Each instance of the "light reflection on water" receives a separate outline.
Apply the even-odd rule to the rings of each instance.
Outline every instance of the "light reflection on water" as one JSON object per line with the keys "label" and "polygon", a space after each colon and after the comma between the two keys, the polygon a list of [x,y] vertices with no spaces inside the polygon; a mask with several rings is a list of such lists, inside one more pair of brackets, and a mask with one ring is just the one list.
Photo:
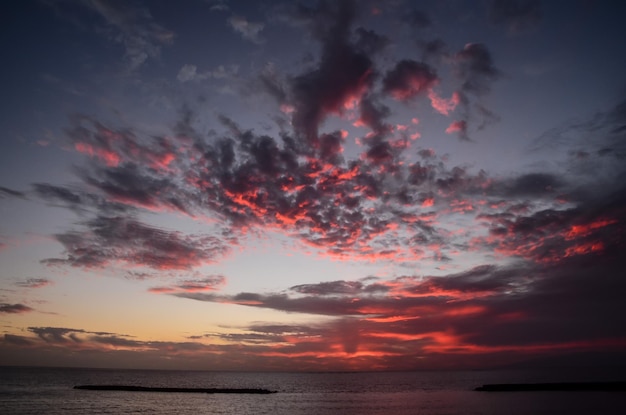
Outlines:
{"label": "light reflection on water", "polygon": [[[584,379],[575,379],[577,372],[570,374],[561,373],[559,378],[547,372],[422,372],[400,373],[240,373],[214,372],[127,371],[79,369],[0,368],[0,414],[210,414],[274,415],[335,414],[345,415],[414,414],[431,415],[454,414],[481,415],[502,414],[520,415],[533,414],[565,414],[569,415],[595,413],[612,414],[626,414],[626,393],[610,392],[538,392],[488,393],[472,392],[473,387],[486,383],[594,380],[621,380],[599,373],[593,379],[588,373]],[[79,384],[121,384],[130,385],[184,387],[264,388],[279,391],[271,395],[193,394],[175,393],[149,393],[73,390],[73,386]]]}

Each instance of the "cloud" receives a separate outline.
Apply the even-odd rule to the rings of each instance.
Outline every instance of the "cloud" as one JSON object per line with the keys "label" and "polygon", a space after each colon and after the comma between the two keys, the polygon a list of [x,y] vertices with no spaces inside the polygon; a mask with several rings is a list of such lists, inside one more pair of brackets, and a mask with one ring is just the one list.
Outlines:
{"label": "cloud", "polygon": [[372,55],[381,52],[389,46],[391,42],[389,38],[374,31],[358,27],[356,30],[357,39],[355,42],[355,47],[363,52],[368,55]]}
{"label": "cloud", "polygon": [[464,120],[456,120],[458,121],[454,121],[446,128],[445,132],[448,134],[452,134],[457,133],[459,138],[465,140],[469,140],[468,136],[467,135],[467,122]]}
{"label": "cloud", "polygon": [[[117,353],[122,350],[167,356],[181,364],[194,356],[205,359],[220,355],[223,363],[244,355],[253,360],[255,368],[279,367],[296,358],[305,367],[362,369],[368,367],[407,368],[407,359],[413,361],[409,368],[436,368],[451,364],[456,367],[490,367],[567,354],[593,353],[598,354],[619,353],[625,345],[623,292],[625,283],[620,273],[625,265],[623,255],[624,202],[622,197],[600,206],[593,204],[582,206],[575,212],[529,215],[533,222],[514,228],[514,234],[528,237],[543,232],[562,236],[562,242],[576,244],[590,240],[614,241],[601,251],[556,257],[550,262],[521,259],[503,265],[483,264],[460,272],[437,275],[406,275],[393,278],[366,278],[355,281],[339,280],[296,285],[281,293],[243,293],[228,295],[205,291],[223,280],[218,276],[181,281],[158,291],[182,298],[272,309],[279,311],[327,316],[314,324],[254,323],[246,327],[230,328],[227,333],[210,333],[189,336],[194,342],[149,342],[136,340],[120,334],[53,327],[32,327],[28,329],[37,337],[5,337],[2,347],[10,351],[12,346],[35,348],[45,354],[47,346],[62,347],[79,354],[83,351]],[[532,242],[517,240],[519,246],[533,246]],[[593,219],[600,216],[610,218],[603,222]]]}
{"label": "cloud", "polygon": [[214,236],[183,235],[182,233],[149,226],[127,217],[119,216],[111,217],[99,216],[83,223],[87,230],[83,232],[67,232],[54,236],[65,248],[65,257],[45,259],[41,262],[50,265],[67,265],[86,268],[99,268],[120,263],[132,266],[141,266],[158,270],[185,270],[215,261],[230,251],[230,246]]}
{"label": "cloud", "polygon": [[[293,286],[288,294],[264,294],[242,293],[232,296],[196,293],[175,293],[178,297],[274,309],[282,311],[333,316],[336,320],[307,327],[270,326],[266,328],[251,326],[249,334],[236,335],[233,339],[259,344],[274,343],[273,352],[290,358],[307,356],[338,359],[359,355],[385,357],[419,355],[430,357],[462,355],[480,359],[481,355],[491,356],[495,353],[507,353],[509,362],[562,352],[615,350],[624,345],[623,306],[619,295],[625,283],[618,277],[623,261],[618,254],[605,257],[597,269],[583,265],[595,262],[594,255],[575,258],[564,258],[554,265],[535,264],[520,262],[506,266],[482,265],[460,273],[437,276],[407,276],[371,282],[336,281]],[[589,316],[588,310],[604,304],[598,315]],[[600,287],[590,276],[600,269]]]}
{"label": "cloud", "polygon": [[[291,4],[281,10],[319,45],[319,52],[292,74],[267,64],[249,90],[260,88],[279,104],[262,108],[281,118],[280,132],[248,129],[245,121],[220,113],[208,133],[194,127],[207,119],[193,108],[184,108],[170,132],[150,135],[133,125],[118,125],[85,115],[73,116],[66,131],[67,146],[85,161],[75,169],[78,185],[33,184],[33,193],[46,202],[72,210],[80,217],[74,227],[54,235],[64,251],[43,264],[99,269],[110,267],[135,280],[169,276],[169,282],[151,285],[148,291],[193,300],[278,311],[314,320],[311,324],[259,322],[214,333],[190,333],[191,342],[148,342],[118,334],[57,327],[31,327],[29,336],[5,336],[3,347],[112,354],[139,353],[164,361],[250,363],[273,369],[296,357],[301,367],[387,368],[432,367],[456,363],[461,356],[477,365],[514,362],[539,355],[624,349],[623,264],[625,211],[624,178],[626,104],[620,103],[587,119],[562,125],[537,140],[535,150],[562,157],[538,171],[494,176],[476,166],[455,165],[448,156],[416,145],[419,112],[403,123],[395,109],[407,102],[410,110],[421,107],[413,102],[423,98],[437,117],[452,117],[445,132],[469,141],[468,132],[482,129],[499,118],[480,102],[502,76],[485,44],[468,44],[455,55],[442,39],[418,39],[415,59],[394,60],[386,53],[391,41],[379,32],[357,25],[361,3],[322,1],[313,5]],[[331,260],[388,264],[401,271],[390,277],[347,279],[319,279],[268,292],[224,292],[225,276],[200,274],[196,268],[222,260],[246,234],[276,233],[290,241],[293,249]],[[106,33],[126,48],[130,67],[139,68],[168,42],[141,26],[153,19],[137,9],[105,2],[88,3],[108,24]],[[205,69],[187,63],[178,69],[177,80],[188,85],[214,79],[237,80],[238,66]],[[152,214],[164,212],[200,222],[218,223],[205,234],[187,234],[151,224]],[[523,2],[491,2],[493,23],[510,26],[532,16]],[[229,21],[232,29],[251,42],[261,43],[264,26],[233,15]],[[435,22],[426,14],[408,11],[406,19],[415,29],[426,29]],[[28,306],[6,302],[0,308],[4,314],[32,311]],[[22,288],[36,288],[48,281],[42,278],[18,282]],[[0,197],[26,197],[27,193],[0,187]],[[343,129],[332,116],[355,127]],[[565,175],[549,169],[555,164]]]}
{"label": "cloud", "polygon": [[459,93],[455,92],[452,94],[451,98],[446,100],[437,95],[435,91],[431,89],[428,93],[428,96],[431,101],[432,107],[438,112],[443,115],[449,115],[457,106],[461,102],[461,98]]}
{"label": "cloud", "polygon": [[174,33],[164,28],[153,21],[152,17],[147,9],[134,8],[107,0],[94,0],[85,4],[99,14],[106,22],[111,31],[107,34],[113,41],[124,44],[125,54],[130,70],[137,70],[149,58],[156,58],[160,56],[161,45],[168,44],[173,41]]}
{"label": "cloud", "polygon": [[501,73],[494,65],[491,54],[485,45],[480,43],[468,43],[455,56],[457,67],[457,74],[462,82],[462,90],[468,93],[479,95],[485,94],[490,91],[492,83],[501,77]]}
{"label": "cloud", "polygon": [[[108,222],[142,210],[178,212],[190,217],[207,216],[224,221],[230,235],[249,226],[285,231],[306,244],[335,258],[370,260],[395,257],[399,260],[414,260],[425,251],[419,246],[402,247],[402,238],[413,241],[415,223],[426,226],[422,210],[432,205],[411,205],[410,201],[433,201],[433,191],[440,190],[449,195],[452,188],[461,190],[473,180],[456,168],[448,169],[442,162],[431,157],[429,162],[399,164],[408,140],[393,139],[391,125],[386,121],[391,111],[369,88],[374,81],[371,60],[353,43],[349,30],[336,22],[352,23],[350,6],[328,6],[318,13],[330,13],[335,19],[324,23],[308,18],[313,31],[322,42],[322,56],[316,68],[288,80],[286,85],[277,84],[277,95],[288,101],[296,97],[294,109],[294,131],[273,137],[245,130],[226,117],[219,117],[227,132],[206,141],[192,126],[192,114],[184,114],[169,136],[147,136],[131,128],[113,128],[91,117],[75,116],[66,132],[70,145],[91,160],[88,167],[77,169],[79,177],[90,190],[41,184],[35,186],[37,195],[95,218],[83,222],[88,230],[105,218]],[[363,158],[347,159],[344,154],[345,132],[338,131],[319,134],[317,128],[328,114],[358,110],[361,124],[371,129],[374,134],[361,138],[365,146]],[[109,264],[106,252],[102,257],[90,252],[89,246],[100,247],[100,241],[81,231],[57,235],[77,263]],[[68,264],[75,263],[67,257],[49,261]],[[84,250],[84,256],[68,246],[74,244]],[[339,79],[331,69],[344,68]],[[391,200],[391,204],[378,204],[377,200]],[[431,234],[437,234],[431,223]]]}
{"label": "cloud", "polygon": [[535,28],[542,19],[541,4],[539,0],[493,0],[489,2],[488,11],[488,17],[492,23],[506,26],[510,33],[518,33]]}
{"label": "cloud", "polygon": [[183,280],[178,283],[173,285],[153,287],[149,289],[149,292],[156,293],[192,292],[213,291],[218,290],[226,281],[225,277],[218,275],[214,275],[208,277],[196,279],[189,279]]}
{"label": "cloud", "polygon": [[243,38],[257,44],[263,43],[265,41],[260,37],[260,33],[264,27],[264,23],[255,22],[251,22],[246,19],[248,18],[236,15],[232,15],[228,20],[228,22],[233,29],[237,32],[242,35]]}
{"label": "cloud", "polygon": [[354,2],[342,1],[340,2],[322,2],[311,8],[299,4],[291,13],[290,18],[294,21],[303,23],[321,45],[321,54],[319,62],[311,70],[291,78],[286,86],[288,103],[293,108],[292,123],[297,134],[301,135],[314,145],[317,143],[318,128],[329,114],[340,115],[348,109],[356,107],[361,99],[369,90],[373,81],[373,63],[368,54],[381,49],[385,43],[384,38],[371,31],[357,30],[358,35],[355,45],[351,35],[351,29],[357,11]]}
{"label": "cloud", "polygon": [[58,203],[62,206],[71,210],[80,215],[91,212],[101,212],[111,214],[116,214],[128,213],[134,211],[133,207],[119,203],[109,201],[106,197],[93,193],[88,192],[83,189],[75,187],[71,188],[44,183],[34,183],[32,186],[37,196],[52,203]]}
{"label": "cloud", "polygon": [[579,180],[583,180],[588,185],[591,181],[596,182],[597,188],[601,191],[614,183],[614,178],[624,173],[624,159],[626,159],[626,145],[623,138],[626,131],[626,101],[622,99],[609,108],[590,115],[584,118],[566,122],[551,129],[542,134],[533,141],[529,149],[533,153],[549,152],[553,154],[571,155],[565,162],[570,170]]}
{"label": "cloud", "polygon": [[476,267],[466,272],[438,277],[423,277],[405,276],[390,280],[379,280],[369,283],[361,281],[337,281],[298,285],[290,288],[290,294],[268,294],[242,293],[231,296],[212,294],[176,292],[172,294],[179,297],[212,302],[224,302],[254,307],[269,308],[282,311],[324,315],[354,317],[358,316],[377,319],[396,318],[414,319],[417,310],[428,310],[432,313],[446,313],[446,304],[453,302],[462,302],[490,296],[498,296],[506,292],[520,289],[520,284],[512,284],[524,271],[501,270],[493,265]]}
{"label": "cloud", "polygon": [[[327,167],[330,174],[305,164],[301,178],[292,175],[286,189],[297,188],[305,177],[312,177],[296,200],[304,215],[281,210],[280,223],[306,230],[305,219],[322,207],[317,202],[328,185],[335,191],[343,186],[340,176],[369,187],[350,206],[365,206],[366,200],[391,200],[395,210],[372,210],[373,215],[360,208],[360,215],[338,216],[310,227],[301,237],[317,247],[328,246],[328,254],[349,253],[355,259],[374,253],[379,260],[389,251],[396,262],[407,254],[397,249],[404,244],[422,252],[426,249],[443,259],[452,251],[451,246],[479,253],[492,252],[484,264],[464,271],[434,276],[410,275],[389,279],[342,280],[296,285],[284,292],[225,295],[219,293],[168,291],[172,295],[183,298],[330,317],[333,323],[319,323],[309,329],[283,333],[280,329],[263,331],[250,327],[248,332],[231,337],[252,344],[274,344],[272,352],[263,352],[263,356],[315,359],[332,362],[376,356],[388,367],[415,353],[442,363],[438,356],[471,356],[487,364],[484,357],[498,355],[509,362],[562,353],[613,352],[624,345],[623,303],[617,294],[623,290],[619,272],[622,268],[623,230],[626,219],[623,191],[612,179],[600,188],[588,181],[579,181],[574,188],[572,180],[552,172],[524,173],[502,178],[490,177],[484,172],[474,175],[462,167],[449,168],[431,149],[418,150],[421,159],[394,171],[404,187],[386,187],[386,199],[377,186],[392,183],[385,172],[372,173],[366,158],[356,163]],[[465,239],[443,233],[428,212],[434,206],[442,207],[442,197],[447,207],[436,212],[439,220],[447,215],[468,215],[487,232],[481,237],[480,227],[468,232]],[[597,119],[613,121],[596,130],[614,144],[623,118],[617,108]],[[374,129],[384,130],[386,113],[374,105],[368,118],[365,107],[372,104],[366,99],[361,102],[361,117]],[[246,137],[248,148],[255,148],[255,136],[233,126],[233,131]],[[273,174],[282,171],[275,162],[263,161],[263,171]],[[272,160],[269,154],[278,154],[281,147],[270,145],[271,151],[257,161]],[[384,241],[377,250],[368,251],[363,243],[371,244]],[[371,225],[374,237],[357,233]],[[273,210],[264,198],[265,218]],[[601,304],[603,309],[598,314],[586,312]],[[621,176],[620,170],[613,170],[613,178]],[[405,203],[415,209],[399,210]],[[606,148],[606,140],[593,145]],[[570,160],[576,164],[590,156]],[[403,237],[390,237],[404,230]],[[595,128],[593,123],[585,123],[585,128]]]}
{"label": "cloud", "polygon": [[41,288],[51,284],[53,283],[49,279],[43,278],[30,278],[26,280],[18,282],[17,285],[23,288]]}
{"label": "cloud", "polygon": [[[97,332],[80,329],[57,327],[28,327],[28,330],[37,336],[42,341],[49,344],[73,344],[80,345],[84,343],[86,339],[82,338],[83,335],[89,335],[101,337],[104,336],[118,336],[113,333],[105,332]],[[125,338],[129,336],[121,336]]]}
{"label": "cloud", "polygon": [[229,11],[228,0],[206,0],[206,1],[210,7],[211,12],[212,11]]}
{"label": "cloud", "polygon": [[538,210],[529,214],[486,216],[481,217],[491,223],[489,236],[482,241],[507,256],[517,256],[543,263],[557,263],[563,258],[582,256],[600,257],[616,249],[622,242],[619,236],[620,230],[624,223],[625,210],[622,204],[623,200],[618,191],[614,194],[607,196],[609,201],[602,204],[596,201],[591,204],[582,204],[574,208],[558,210],[554,208]]}
{"label": "cloud", "polygon": [[[84,30],[94,30],[100,35],[112,42],[123,45],[125,62],[129,71],[136,71],[149,59],[157,59],[160,55],[162,46],[172,43],[174,37],[174,33],[155,22],[148,8],[141,7],[128,3],[109,0],[94,0],[79,2],[80,8],[74,7],[73,3],[60,0],[47,2],[48,6],[52,7],[58,15],[72,22]],[[92,12],[89,14],[98,16],[102,25],[97,24],[89,25],[84,24],[85,19],[82,15],[85,11]]]}
{"label": "cloud", "polygon": [[[79,170],[84,181],[93,191],[130,209],[166,210],[191,215],[217,215],[235,232],[241,226],[259,226],[271,229],[283,229],[308,244],[339,258],[380,258],[395,255],[407,260],[416,256],[418,247],[387,249],[395,238],[392,233],[409,230],[412,225],[403,218],[419,214],[420,207],[407,204],[409,200],[426,200],[433,189],[440,189],[451,195],[451,189],[461,190],[473,180],[458,168],[448,169],[429,151],[428,162],[395,166],[390,162],[399,157],[403,149],[385,140],[392,128],[384,121],[389,110],[369,97],[362,100],[360,106],[360,122],[379,133],[365,140],[367,147],[364,159],[346,160],[343,154],[345,135],[339,131],[320,135],[315,142],[299,141],[287,135],[276,138],[245,131],[230,119],[221,117],[228,134],[209,143],[199,138],[192,128],[181,122],[176,128],[181,131],[170,138],[153,137],[145,138],[128,129],[112,129],[86,117],[69,132],[70,139],[115,153],[121,162],[112,166],[105,158],[96,158],[88,170]],[[41,186],[37,189],[47,197],[62,200],[73,206],[97,205],[98,198]],[[371,201],[383,197],[383,182],[386,194],[405,205],[403,215],[397,215],[383,205],[370,205]],[[120,216],[110,208],[103,217]],[[391,170],[378,170],[377,165],[387,165]]]}
{"label": "cloud", "polygon": [[27,306],[23,304],[16,304],[0,303],[0,313],[13,314],[20,314],[29,312],[34,311],[32,308]]}
{"label": "cloud", "polygon": [[291,287],[290,290],[303,294],[321,295],[346,294],[354,293],[355,294],[361,291],[363,287],[362,283],[358,281],[333,281],[331,282],[326,282],[315,284],[304,284]]}
{"label": "cloud", "polygon": [[193,81],[202,81],[213,78],[216,79],[231,78],[235,76],[239,69],[239,65],[232,65],[228,66],[220,65],[215,69],[211,71],[202,72],[202,73],[197,72],[197,65],[185,64],[180,69],[177,76],[178,81],[182,83]]}
{"label": "cloud", "polygon": [[33,345],[33,341],[27,337],[9,334],[8,333],[4,335],[4,343],[12,346],[23,347],[31,346]]}
{"label": "cloud", "polygon": [[205,79],[204,75],[198,75],[196,71],[197,71],[197,67],[194,65],[185,64],[180,70],[176,78],[181,82],[185,82],[198,79]]}
{"label": "cloud", "polygon": [[0,186],[0,198],[10,197],[21,198],[23,198],[22,199],[26,197],[25,193],[19,191],[4,187]]}
{"label": "cloud", "polygon": [[391,131],[391,125],[384,120],[391,114],[389,107],[375,100],[371,95],[361,100],[359,108],[359,119],[354,123],[358,126],[367,126],[378,136],[387,136]]}
{"label": "cloud", "polygon": [[402,60],[391,70],[389,70],[383,80],[383,88],[384,92],[394,97],[395,99],[403,101],[408,100],[418,95],[426,95],[431,88],[438,84],[439,79],[435,71],[428,64],[411,60]]}
{"label": "cloud", "polygon": [[495,191],[501,192],[510,197],[538,197],[549,196],[553,197],[560,191],[564,190],[566,184],[561,177],[551,173],[529,173],[517,176],[509,180],[500,181],[498,184],[499,189],[492,189]]}

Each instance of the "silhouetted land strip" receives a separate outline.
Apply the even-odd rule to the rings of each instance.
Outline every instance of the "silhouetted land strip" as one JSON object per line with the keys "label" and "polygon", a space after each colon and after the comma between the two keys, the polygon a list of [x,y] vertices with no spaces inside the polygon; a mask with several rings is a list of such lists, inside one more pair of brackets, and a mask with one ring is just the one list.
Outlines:
{"label": "silhouetted land strip", "polygon": [[626,382],[564,382],[560,383],[533,383],[511,384],[488,384],[475,388],[474,391],[499,392],[528,391],[626,391]]}
{"label": "silhouetted land strip", "polygon": [[276,392],[271,390],[256,388],[187,388],[165,387],[149,387],[122,385],[79,385],[74,387],[74,389],[105,391],[120,391],[143,392],[154,392],[177,393],[208,393],[213,394],[217,393],[228,394],[271,394]]}

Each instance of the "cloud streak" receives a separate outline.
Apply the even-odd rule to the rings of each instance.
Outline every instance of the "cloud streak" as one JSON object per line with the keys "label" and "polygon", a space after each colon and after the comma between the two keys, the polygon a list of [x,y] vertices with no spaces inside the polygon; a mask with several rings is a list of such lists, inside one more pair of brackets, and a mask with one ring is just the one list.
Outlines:
{"label": "cloud streak", "polygon": [[15,284],[23,288],[42,288],[51,284],[52,284],[52,281],[48,279],[44,278],[30,278],[24,281],[19,281],[19,282]]}

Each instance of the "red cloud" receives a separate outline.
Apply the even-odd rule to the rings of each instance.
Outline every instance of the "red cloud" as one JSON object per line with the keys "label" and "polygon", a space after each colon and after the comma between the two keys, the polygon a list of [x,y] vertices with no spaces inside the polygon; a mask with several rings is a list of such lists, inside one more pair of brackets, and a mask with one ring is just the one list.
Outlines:
{"label": "red cloud", "polygon": [[571,240],[577,238],[588,236],[594,231],[605,227],[611,225],[616,224],[618,221],[614,219],[599,219],[590,223],[584,224],[572,225],[570,229],[566,235],[566,239]]}
{"label": "red cloud", "polygon": [[431,102],[432,107],[438,112],[443,115],[449,115],[453,111],[461,101],[460,96],[458,92],[454,92],[451,98],[447,100],[440,97],[437,94],[432,88],[428,92],[428,96]]}

